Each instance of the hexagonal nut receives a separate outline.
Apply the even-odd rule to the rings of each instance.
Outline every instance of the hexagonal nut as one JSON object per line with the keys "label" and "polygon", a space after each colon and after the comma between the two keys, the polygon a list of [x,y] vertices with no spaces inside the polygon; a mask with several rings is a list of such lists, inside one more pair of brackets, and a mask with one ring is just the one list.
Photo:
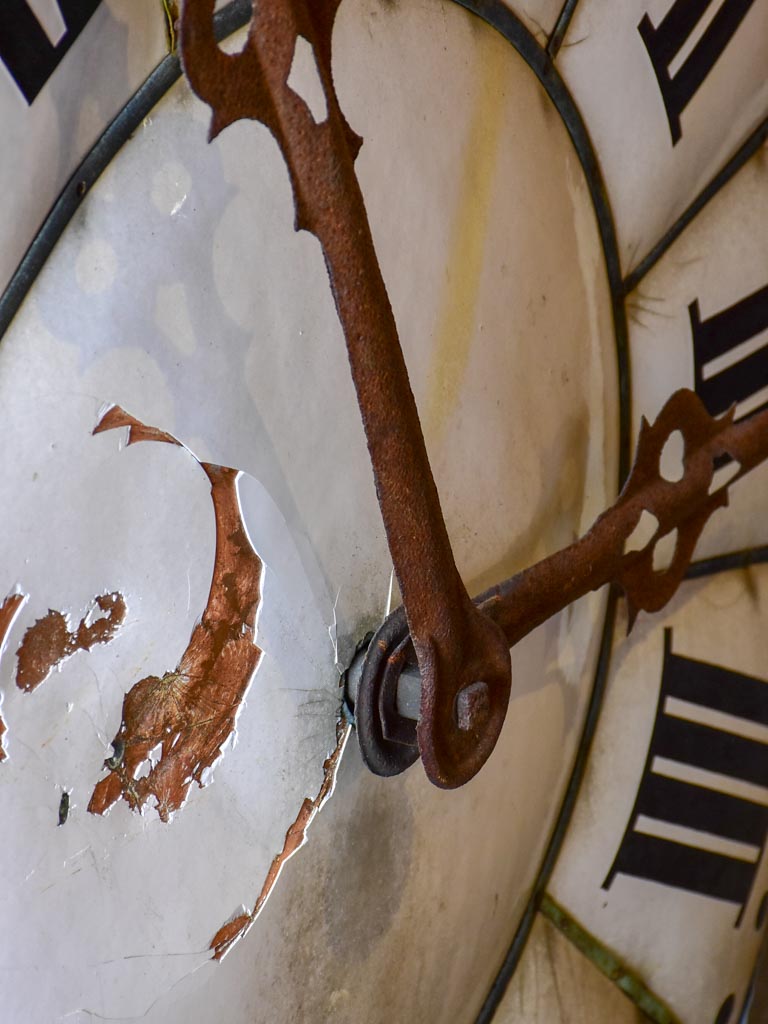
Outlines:
{"label": "hexagonal nut", "polygon": [[456,699],[456,718],[459,729],[463,731],[480,728],[488,718],[491,710],[490,693],[487,683],[480,680],[467,686],[458,693]]}

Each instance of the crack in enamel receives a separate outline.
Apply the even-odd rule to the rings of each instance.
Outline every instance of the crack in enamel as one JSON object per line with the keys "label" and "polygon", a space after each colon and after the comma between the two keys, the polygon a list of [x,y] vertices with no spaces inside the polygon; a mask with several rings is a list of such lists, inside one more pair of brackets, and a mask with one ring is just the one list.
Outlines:
{"label": "crack in enamel", "polygon": [[[113,639],[124,620],[127,608],[123,596],[117,592],[96,596],[91,607],[83,617],[74,631],[69,630],[67,617],[59,611],[51,609],[27,629],[17,652],[16,686],[26,692],[32,692],[45,680],[53,669],[79,651],[88,651],[97,644],[107,644]],[[91,613],[96,607],[102,614],[91,622]]]}
{"label": "crack in enamel", "polygon": [[[27,595],[19,592],[15,592],[8,595],[0,606],[0,658],[2,657],[6,640],[18,613],[27,599]],[[0,712],[0,761],[6,760],[7,754],[3,745],[3,738],[7,730],[6,724]]]}
{"label": "crack in enamel", "polygon": [[[202,788],[204,775],[213,766],[235,729],[236,719],[263,652],[255,643],[256,618],[261,600],[262,561],[251,545],[242,518],[237,490],[238,470],[195,460],[209,479],[216,527],[215,559],[208,599],[204,610],[176,667],[160,676],[147,676],[138,681],[123,698],[121,726],[112,743],[114,755],[104,762],[109,774],[96,784],[88,806],[90,813],[103,814],[122,797],[135,812],[153,799],[159,816],[166,823],[183,804],[194,781]],[[128,427],[128,445],[144,441],[163,442],[188,450],[171,435],[137,420],[115,405],[101,417],[93,433]],[[150,771],[138,777],[148,762]],[[158,760],[153,756],[156,749],[161,750]]]}
{"label": "crack in enamel", "polygon": [[334,791],[338,771],[351,730],[351,725],[339,720],[336,734],[337,744],[324,762],[322,783],[314,799],[305,798],[296,817],[287,830],[282,850],[273,858],[252,911],[238,914],[223,925],[214,935],[209,947],[214,953],[214,959],[221,960],[246,933],[262,911],[276,884],[285,864],[307,842],[307,832],[314,819]]}

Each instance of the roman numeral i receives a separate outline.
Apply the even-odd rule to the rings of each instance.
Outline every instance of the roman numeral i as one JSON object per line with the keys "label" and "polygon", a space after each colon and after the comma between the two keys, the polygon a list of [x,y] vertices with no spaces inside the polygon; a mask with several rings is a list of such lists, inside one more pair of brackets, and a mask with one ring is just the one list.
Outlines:
{"label": "roman numeral i", "polygon": [[[719,415],[729,409],[732,404],[746,402],[768,385],[768,335],[762,344],[739,356],[738,348],[768,329],[768,286],[765,286],[718,313],[705,320],[701,320],[698,299],[689,306],[693,345],[695,390],[712,415]],[[742,412],[753,412],[755,403],[750,401],[750,406]],[[765,402],[758,407],[765,408]]]}
{"label": "roman numeral i", "polygon": [[[619,873],[732,903],[739,907],[735,924],[739,924],[753,884],[768,833],[768,806],[728,791],[730,778],[768,789],[768,745],[739,733],[738,722],[732,731],[699,721],[701,709],[724,713],[743,722],[768,726],[768,683],[719,666],[687,658],[672,652],[672,630],[666,630],[662,681],[648,755],[629,822],[603,887],[609,889]],[[696,782],[680,779],[690,768],[696,770]]]}
{"label": "roman numeral i", "polygon": [[644,15],[638,27],[652,64],[664,102],[673,144],[681,139],[680,117],[725,49],[755,0],[724,0],[695,44],[674,73],[671,68],[715,0],[676,0],[657,27],[653,25],[648,15]]}

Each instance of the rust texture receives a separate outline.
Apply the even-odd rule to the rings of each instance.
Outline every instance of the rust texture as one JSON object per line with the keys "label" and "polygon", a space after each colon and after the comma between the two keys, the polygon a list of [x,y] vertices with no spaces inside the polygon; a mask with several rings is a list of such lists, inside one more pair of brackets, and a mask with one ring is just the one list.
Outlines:
{"label": "rust texture", "polygon": [[[734,423],[734,409],[719,418],[712,418],[695,392],[682,388],[670,397],[652,425],[642,418],[633,468],[616,503],[600,516],[586,535],[568,547],[489,590],[478,598],[479,607],[500,625],[512,646],[538,625],[586,593],[615,582],[626,595],[630,629],[639,611],[659,612],[672,597],[686,574],[699,536],[711,514],[728,504],[728,488],[768,457],[768,410]],[[683,473],[678,481],[670,481],[661,476],[660,459],[666,442],[678,430],[684,440]],[[659,523],[655,533],[642,550],[625,552],[626,544],[644,511],[650,512]],[[668,568],[658,571],[653,568],[654,550],[661,539],[674,531],[676,535],[674,554]],[[712,490],[715,467],[723,455],[738,463],[738,471],[727,484]]]}
{"label": "rust texture", "polygon": [[[138,811],[153,797],[160,817],[165,822],[183,804],[193,780],[202,786],[204,773],[220,756],[222,747],[234,731],[237,715],[262,653],[255,641],[256,616],[261,597],[262,562],[250,544],[241,516],[236,486],[238,470],[199,462],[209,480],[216,527],[216,542],[213,574],[206,606],[176,667],[162,676],[144,676],[124,697],[120,729],[112,742],[114,754],[104,763],[109,774],[96,785],[87,810],[100,815],[121,798]],[[171,435],[142,423],[115,405],[103,417],[93,433],[128,426],[128,445],[149,440],[183,446]],[[149,773],[140,778],[136,777],[144,763],[150,761]],[[153,764],[149,755],[157,749],[161,752]]]}
{"label": "rust texture", "polygon": [[102,614],[91,621],[91,614],[87,612],[74,631],[69,631],[67,617],[59,611],[50,609],[48,613],[27,629],[17,652],[16,686],[27,692],[31,692],[45,680],[53,669],[78,651],[88,651],[97,644],[106,644],[113,639],[123,622],[126,614],[126,605],[123,596],[117,592],[96,596],[92,605]]}
{"label": "rust texture", "polygon": [[[213,28],[214,0],[185,0],[180,21],[180,50],[186,74],[195,93],[213,109],[210,138],[241,118],[259,121],[271,131],[284,156],[294,195],[296,229],[312,232],[321,244],[346,345],[371,460],[380,508],[422,679],[421,713],[417,740],[427,775],[439,786],[455,786],[471,778],[490,754],[503,724],[510,693],[510,656],[503,632],[471,603],[455,564],[392,311],[378,262],[354,165],[361,143],[341,112],[332,79],[331,37],[340,0],[273,0],[255,5],[245,46],[239,54],[225,54],[216,44]],[[299,36],[311,43],[325,96],[328,116],[318,124],[304,100],[287,84]],[[455,712],[461,691],[481,681],[484,699],[465,702],[461,729]]]}
{"label": "rust texture", "polygon": [[297,816],[287,830],[282,850],[273,859],[252,911],[241,913],[224,924],[215,934],[209,947],[214,953],[214,959],[220,960],[247,931],[256,919],[266,903],[286,863],[306,842],[308,828],[328,798],[332,795],[339,766],[351,729],[346,723],[338,722],[337,727],[337,745],[324,762],[322,783],[314,799],[305,798]]}
{"label": "rust texture", "polygon": [[[24,594],[18,592],[8,595],[0,605],[0,657],[2,657],[8,635],[18,613],[27,598]],[[8,729],[0,712],[0,761],[6,760],[7,754],[3,746],[3,737]]]}
{"label": "rust texture", "polygon": [[[642,419],[634,464],[620,496],[580,540],[481,594],[475,601],[481,612],[496,621],[512,647],[540,624],[592,590],[614,582],[627,598],[629,628],[640,611],[653,613],[662,609],[675,593],[685,575],[702,529],[714,511],[728,505],[728,487],[768,458],[768,410],[734,423],[734,411],[713,419],[695,393],[683,388],[671,396],[652,425]],[[412,724],[398,717],[395,704],[398,675],[414,660],[405,619],[400,608],[389,617],[372,640],[364,667],[355,712],[364,760],[379,775],[394,775],[408,767],[418,756]],[[672,482],[661,475],[660,462],[665,444],[677,430],[685,441],[681,479]],[[657,519],[657,531],[640,551],[626,551],[626,545],[645,510]],[[654,551],[659,541],[676,530],[674,554],[667,568],[654,570]],[[738,464],[738,470],[725,486],[713,487],[714,469],[724,455]]]}

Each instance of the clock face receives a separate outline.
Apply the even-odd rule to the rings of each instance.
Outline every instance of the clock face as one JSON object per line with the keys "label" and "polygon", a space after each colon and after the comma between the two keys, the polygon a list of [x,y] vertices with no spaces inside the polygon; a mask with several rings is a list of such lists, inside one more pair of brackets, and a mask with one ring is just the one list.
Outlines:
{"label": "clock face", "polygon": [[[641,618],[629,639],[612,629],[617,604],[604,590],[581,599],[514,647],[511,709],[496,751],[475,780],[452,794],[431,788],[419,767],[388,781],[367,774],[341,707],[340,676],[361,640],[399,603],[341,333],[317,239],[295,229],[289,176],[266,128],[240,121],[206,144],[209,115],[168,57],[91,152],[85,150],[116,106],[106,93],[91,122],[71,60],[84,46],[114,46],[134,70],[113,87],[121,102],[156,59],[163,19],[95,4],[62,34],[35,96],[20,51],[6,47],[3,97],[25,154],[55,152],[60,164],[26,206],[5,207],[17,254],[75,160],[50,138],[39,111],[64,89],[83,128],[80,166],[2,299],[0,361],[4,517],[0,625],[0,801],[15,838],[3,852],[14,940],[5,944],[13,1017],[192,1019],[349,1020],[490,1018],[521,950],[568,821],[598,711],[604,707],[582,796],[544,906],[561,908],[622,957],[683,1020],[708,1019],[744,998],[758,936],[762,806],[737,744],[720,770],[661,748],[669,720],[737,734],[759,766],[760,579],[714,557],[763,544],[759,516],[768,477],[753,472],[702,535],[703,578],[686,583],[664,618]],[[714,414],[737,400],[739,416],[765,401],[760,345],[766,260],[760,200],[766,190],[759,154],[716,177],[758,124],[767,100],[755,63],[766,13],[750,3],[695,30],[685,15],[541,3],[518,16],[502,4],[343,2],[334,27],[334,79],[344,115],[365,141],[356,166],[458,566],[473,595],[571,542],[614,500],[642,414],[653,417],[676,386],[694,386]],[[648,839],[737,861],[738,889],[686,880],[638,849]],[[657,777],[706,792],[696,821],[648,811]],[[328,115],[310,44],[299,38],[289,81],[320,123]],[[216,15],[225,50],[242,48],[249,5],[235,4]],[[690,693],[703,663],[745,704]],[[715,850],[679,829],[717,834],[714,804],[733,822]],[[672,904],[676,913],[659,970],[658,920]],[[696,772],[719,771],[737,787],[708,788]],[[701,984],[681,983],[681,957],[693,957]],[[692,766],[674,775],[659,770],[658,757]],[[628,101],[642,132],[627,138]],[[605,87],[618,66],[628,88]],[[42,7],[33,16],[56,43]]]}

